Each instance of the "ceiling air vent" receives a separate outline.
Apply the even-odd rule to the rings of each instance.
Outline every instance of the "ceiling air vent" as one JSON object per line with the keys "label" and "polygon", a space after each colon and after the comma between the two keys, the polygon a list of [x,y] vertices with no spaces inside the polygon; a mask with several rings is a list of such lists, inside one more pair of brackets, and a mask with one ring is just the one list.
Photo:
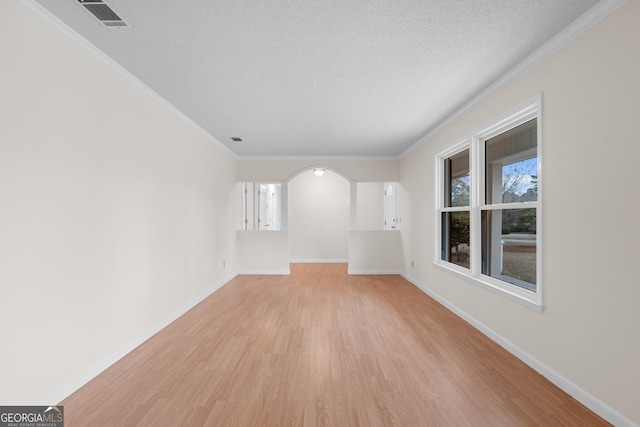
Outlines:
{"label": "ceiling air vent", "polygon": [[85,10],[93,16],[106,27],[115,28],[129,27],[130,26],[116,14],[111,7],[101,0],[78,0]]}

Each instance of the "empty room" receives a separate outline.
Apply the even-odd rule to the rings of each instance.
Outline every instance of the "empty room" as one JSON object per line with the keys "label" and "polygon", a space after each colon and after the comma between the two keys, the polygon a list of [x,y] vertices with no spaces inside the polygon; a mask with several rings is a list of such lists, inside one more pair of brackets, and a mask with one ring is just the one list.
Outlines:
{"label": "empty room", "polygon": [[640,281],[634,266],[640,257],[640,192],[636,183],[640,143],[636,127],[640,110],[640,2],[634,0],[405,1],[195,2],[100,0],[0,0],[0,426],[27,420],[27,408],[58,416],[66,426],[102,425],[507,426],[640,426]]}

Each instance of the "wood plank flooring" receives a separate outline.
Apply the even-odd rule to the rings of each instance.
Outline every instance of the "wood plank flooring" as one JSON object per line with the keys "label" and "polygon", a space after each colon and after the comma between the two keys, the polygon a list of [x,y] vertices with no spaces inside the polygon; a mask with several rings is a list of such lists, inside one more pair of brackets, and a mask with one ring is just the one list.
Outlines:
{"label": "wood plank flooring", "polygon": [[346,264],[292,264],[290,276],[239,276],[63,401],[67,426],[404,426],[599,426],[608,424],[475,329],[398,276],[348,276]]}

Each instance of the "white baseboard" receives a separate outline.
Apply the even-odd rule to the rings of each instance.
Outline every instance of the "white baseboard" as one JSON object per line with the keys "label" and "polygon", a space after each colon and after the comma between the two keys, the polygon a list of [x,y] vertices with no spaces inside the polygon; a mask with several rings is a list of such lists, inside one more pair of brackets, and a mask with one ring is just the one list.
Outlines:
{"label": "white baseboard", "polygon": [[348,259],[293,259],[289,261],[291,262],[289,263],[348,263]]}
{"label": "white baseboard", "polygon": [[242,275],[290,275],[290,271],[289,269],[283,270],[242,270],[237,274]]}
{"label": "white baseboard", "polygon": [[358,270],[348,269],[348,274],[351,275],[399,275],[402,273],[398,270]]}
{"label": "white baseboard", "polygon": [[610,423],[618,427],[640,427],[629,419],[560,374],[488,327],[480,322],[439,295],[404,273],[400,273],[406,280],[431,297],[491,339],[546,378],[565,392],[573,397],[592,411]]}
{"label": "white baseboard", "polygon": [[140,345],[205,299],[238,275],[233,274],[208,289],[198,297],[168,315],[146,331],[137,337],[102,359],[89,369],[83,372],[63,385],[57,390],[45,398],[37,404],[46,406],[60,402],[69,396]]}

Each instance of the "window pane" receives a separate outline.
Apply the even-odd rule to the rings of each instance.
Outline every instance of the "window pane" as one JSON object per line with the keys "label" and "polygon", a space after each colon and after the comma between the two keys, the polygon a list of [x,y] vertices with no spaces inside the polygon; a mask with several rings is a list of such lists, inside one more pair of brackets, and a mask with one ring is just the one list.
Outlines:
{"label": "window pane", "polygon": [[537,181],[537,118],[525,123],[486,141],[485,146],[485,180],[486,184],[485,191],[486,196],[485,200],[487,204],[520,202],[529,201],[536,201],[538,188]]}
{"label": "window pane", "polygon": [[469,151],[468,149],[444,160],[444,166],[445,197],[444,206],[449,207],[469,206],[469,187],[470,183],[469,170]]}
{"label": "window pane", "polygon": [[528,209],[514,209],[483,211],[481,216],[482,254],[482,264],[481,273],[532,291],[536,291],[536,257],[537,247],[536,224],[536,208]]}
{"label": "window pane", "polygon": [[466,268],[470,268],[470,258],[469,231],[470,215],[467,210],[466,212],[446,212],[442,213],[442,250],[441,259],[461,266]]}

